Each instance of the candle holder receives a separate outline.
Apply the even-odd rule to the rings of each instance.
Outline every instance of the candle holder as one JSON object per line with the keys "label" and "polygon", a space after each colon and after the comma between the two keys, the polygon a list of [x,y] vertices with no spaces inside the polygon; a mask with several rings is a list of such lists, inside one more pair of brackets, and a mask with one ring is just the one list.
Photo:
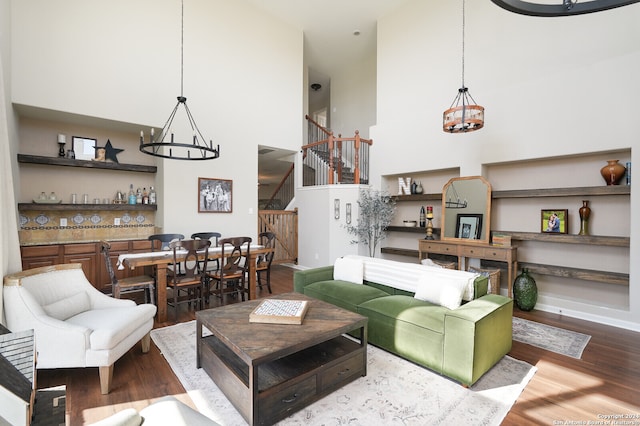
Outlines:
{"label": "candle holder", "polygon": [[59,154],[58,152],[59,157],[65,157],[65,143],[63,142],[58,142],[59,148]]}
{"label": "candle holder", "polygon": [[427,221],[426,226],[426,235],[425,239],[428,240],[434,240],[433,233],[433,226],[432,222],[433,216],[433,206],[427,206],[426,221]]}

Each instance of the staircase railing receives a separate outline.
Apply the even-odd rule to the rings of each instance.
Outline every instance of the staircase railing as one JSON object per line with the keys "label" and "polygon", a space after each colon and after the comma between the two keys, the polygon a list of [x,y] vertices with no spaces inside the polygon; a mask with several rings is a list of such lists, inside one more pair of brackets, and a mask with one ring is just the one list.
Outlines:
{"label": "staircase railing", "polygon": [[289,169],[265,205],[263,210],[282,210],[286,208],[294,197],[295,193],[294,168],[294,164],[292,163]]}
{"label": "staircase railing", "polygon": [[316,122],[307,115],[308,127],[308,143],[302,147],[303,155],[303,163],[305,167],[303,182],[303,186],[341,184],[365,184],[369,182],[369,148],[372,144],[373,140],[361,138],[357,129],[353,138],[343,138],[340,134],[336,138],[333,133]]}

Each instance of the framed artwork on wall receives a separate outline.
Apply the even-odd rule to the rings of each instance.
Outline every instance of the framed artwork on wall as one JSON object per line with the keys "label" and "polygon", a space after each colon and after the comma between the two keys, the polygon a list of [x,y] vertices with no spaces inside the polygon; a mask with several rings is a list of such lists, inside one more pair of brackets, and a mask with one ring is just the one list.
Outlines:
{"label": "framed artwork on wall", "polygon": [[543,209],[541,212],[541,232],[548,233],[553,233],[568,234],[568,209]]}
{"label": "framed artwork on wall", "polygon": [[86,160],[91,160],[96,158],[97,139],[81,137],[77,136],[72,136],[72,149],[75,155],[75,159]]}
{"label": "framed artwork on wall", "polygon": [[198,213],[232,213],[232,180],[209,178],[198,178]]}
{"label": "framed artwork on wall", "polygon": [[468,239],[475,240],[481,238],[483,214],[457,214],[456,230],[455,232],[456,238]]}

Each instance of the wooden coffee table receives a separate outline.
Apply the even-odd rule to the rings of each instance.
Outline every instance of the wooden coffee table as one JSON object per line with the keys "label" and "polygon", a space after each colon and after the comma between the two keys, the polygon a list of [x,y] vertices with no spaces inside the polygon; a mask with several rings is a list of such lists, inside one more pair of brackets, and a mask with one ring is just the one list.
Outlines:
{"label": "wooden coffee table", "polygon": [[[308,300],[310,304],[302,325],[254,323],[249,323],[249,316],[262,300],[254,300],[196,312],[197,330],[197,368],[203,368],[250,425],[271,425],[361,376],[366,376],[367,330],[367,318],[316,299],[297,293],[288,293],[272,297],[276,299]],[[353,331],[360,338],[359,342],[342,335]],[[213,334],[203,337],[203,328],[207,329]]]}

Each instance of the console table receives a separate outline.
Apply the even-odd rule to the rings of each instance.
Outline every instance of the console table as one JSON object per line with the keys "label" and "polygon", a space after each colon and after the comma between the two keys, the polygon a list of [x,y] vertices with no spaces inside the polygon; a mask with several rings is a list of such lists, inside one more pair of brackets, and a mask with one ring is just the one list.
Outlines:
{"label": "console table", "polygon": [[508,296],[512,298],[512,290],[515,270],[517,272],[517,247],[510,247],[479,243],[459,241],[452,241],[430,240],[420,239],[418,244],[419,254],[419,259],[421,260],[427,257],[429,253],[451,255],[458,257],[458,268],[468,270],[468,259],[473,258],[475,259],[499,261],[507,263],[508,277]]}

